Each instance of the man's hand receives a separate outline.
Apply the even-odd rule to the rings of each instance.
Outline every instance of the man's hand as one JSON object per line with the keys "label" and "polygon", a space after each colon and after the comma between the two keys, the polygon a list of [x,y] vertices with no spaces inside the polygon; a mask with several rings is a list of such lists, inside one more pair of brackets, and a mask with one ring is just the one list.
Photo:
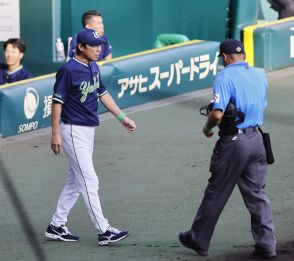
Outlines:
{"label": "man's hand", "polygon": [[60,116],[62,108],[62,104],[53,102],[55,103],[52,103],[51,117],[52,119],[52,129],[51,144],[51,148],[56,155],[60,154],[61,149],[61,145],[62,141],[61,142],[60,125]]}
{"label": "man's hand", "polygon": [[109,93],[107,93],[100,97],[100,100],[103,104],[117,119],[128,131],[130,133],[136,130],[136,125],[134,121],[125,116],[125,115],[119,108]]}
{"label": "man's hand", "polygon": [[61,139],[61,135],[59,134],[52,134],[51,141],[51,148],[55,154],[55,155],[59,155],[61,151],[61,143],[62,143]]}
{"label": "man's hand", "polygon": [[223,112],[222,111],[217,109],[216,110],[212,109],[208,116],[208,119],[206,123],[203,128],[203,132],[205,136],[209,138],[213,136],[215,134],[212,131],[212,129],[220,123],[223,116]]}
{"label": "man's hand", "polygon": [[212,131],[212,129],[207,128],[206,124],[203,128],[203,132],[205,136],[209,138],[213,136],[214,134]]}
{"label": "man's hand", "polygon": [[129,118],[125,116],[121,121],[122,124],[128,131],[130,133],[136,130],[136,125],[134,121]]}

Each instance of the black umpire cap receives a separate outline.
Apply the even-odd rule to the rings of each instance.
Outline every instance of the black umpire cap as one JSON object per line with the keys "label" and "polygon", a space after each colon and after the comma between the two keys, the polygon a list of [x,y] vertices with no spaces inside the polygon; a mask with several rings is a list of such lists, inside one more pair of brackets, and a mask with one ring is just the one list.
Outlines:
{"label": "black umpire cap", "polygon": [[228,39],[224,41],[220,44],[220,54],[217,56],[219,57],[223,55],[221,54],[245,54],[243,43],[241,41],[233,39]]}

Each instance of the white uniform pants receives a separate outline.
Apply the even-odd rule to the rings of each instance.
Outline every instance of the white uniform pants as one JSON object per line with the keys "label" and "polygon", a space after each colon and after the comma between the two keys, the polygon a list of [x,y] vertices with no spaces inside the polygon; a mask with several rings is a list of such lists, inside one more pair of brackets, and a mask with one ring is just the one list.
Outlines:
{"label": "white uniform pants", "polygon": [[58,200],[56,211],[52,218],[51,224],[55,226],[59,226],[66,223],[70,211],[78,199],[80,193],[82,193],[85,204],[89,214],[90,218],[97,230],[100,230],[103,234],[109,226],[108,220],[103,215],[98,193],[99,181],[92,162],[94,141],[95,127],[81,126],[65,124],[61,123],[61,127],[62,145],[69,161],[69,174],[67,180]]}

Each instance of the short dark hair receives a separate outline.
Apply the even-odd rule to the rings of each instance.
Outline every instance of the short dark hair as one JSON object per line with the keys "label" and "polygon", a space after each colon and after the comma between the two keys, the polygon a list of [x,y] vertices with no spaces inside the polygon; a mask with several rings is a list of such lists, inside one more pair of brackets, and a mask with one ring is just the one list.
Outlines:
{"label": "short dark hair", "polygon": [[26,47],[24,41],[18,38],[10,38],[12,39],[8,39],[5,43],[4,41],[3,48],[4,52],[5,51],[8,45],[9,44],[11,44],[15,49],[15,47],[18,48],[21,53],[25,53],[26,49]]}
{"label": "short dark hair", "polygon": [[86,46],[86,44],[78,43],[77,42],[76,50],[76,54],[79,55],[83,52],[79,49],[78,44],[79,46],[79,44],[85,48]]}
{"label": "short dark hair", "polygon": [[86,25],[89,20],[92,19],[93,16],[102,16],[101,13],[96,10],[89,10],[85,12],[82,16],[82,24],[85,29],[85,27]]}

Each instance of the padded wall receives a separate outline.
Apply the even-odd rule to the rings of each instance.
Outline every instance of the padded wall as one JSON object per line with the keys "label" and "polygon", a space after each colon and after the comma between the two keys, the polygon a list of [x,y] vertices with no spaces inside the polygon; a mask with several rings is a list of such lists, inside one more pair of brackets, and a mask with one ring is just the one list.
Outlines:
{"label": "padded wall", "polygon": [[[105,29],[113,47],[113,53],[114,57],[151,49],[152,49],[157,35],[163,33],[186,34],[190,40],[195,39],[221,41],[226,37],[227,15],[228,0],[186,0],[182,1],[176,0],[88,0],[84,1],[76,0],[20,0],[21,32],[21,36],[25,41],[27,45],[27,52],[23,61],[24,65],[36,76],[56,72],[62,63],[58,62],[54,62],[55,46],[56,38],[61,36],[67,50],[67,38],[77,32],[82,28],[81,21],[81,16],[84,11],[91,9],[97,9],[101,11],[103,15],[105,25]],[[1,46],[0,55],[0,62],[3,62],[3,52]]]}
{"label": "padded wall", "polygon": [[195,39],[221,41],[226,37],[227,10],[228,0],[208,0],[204,1],[186,0],[182,1],[176,0],[99,0],[90,0],[84,1],[82,6],[80,0],[64,0],[62,3],[62,34],[65,41],[69,36],[77,32],[82,28],[81,21],[81,16],[86,10],[93,9],[97,9],[101,11],[104,20],[105,30],[113,47],[113,53],[115,57],[136,52],[152,49],[156,36],[162,33],[174,33],[187,35],[189,39]]}

